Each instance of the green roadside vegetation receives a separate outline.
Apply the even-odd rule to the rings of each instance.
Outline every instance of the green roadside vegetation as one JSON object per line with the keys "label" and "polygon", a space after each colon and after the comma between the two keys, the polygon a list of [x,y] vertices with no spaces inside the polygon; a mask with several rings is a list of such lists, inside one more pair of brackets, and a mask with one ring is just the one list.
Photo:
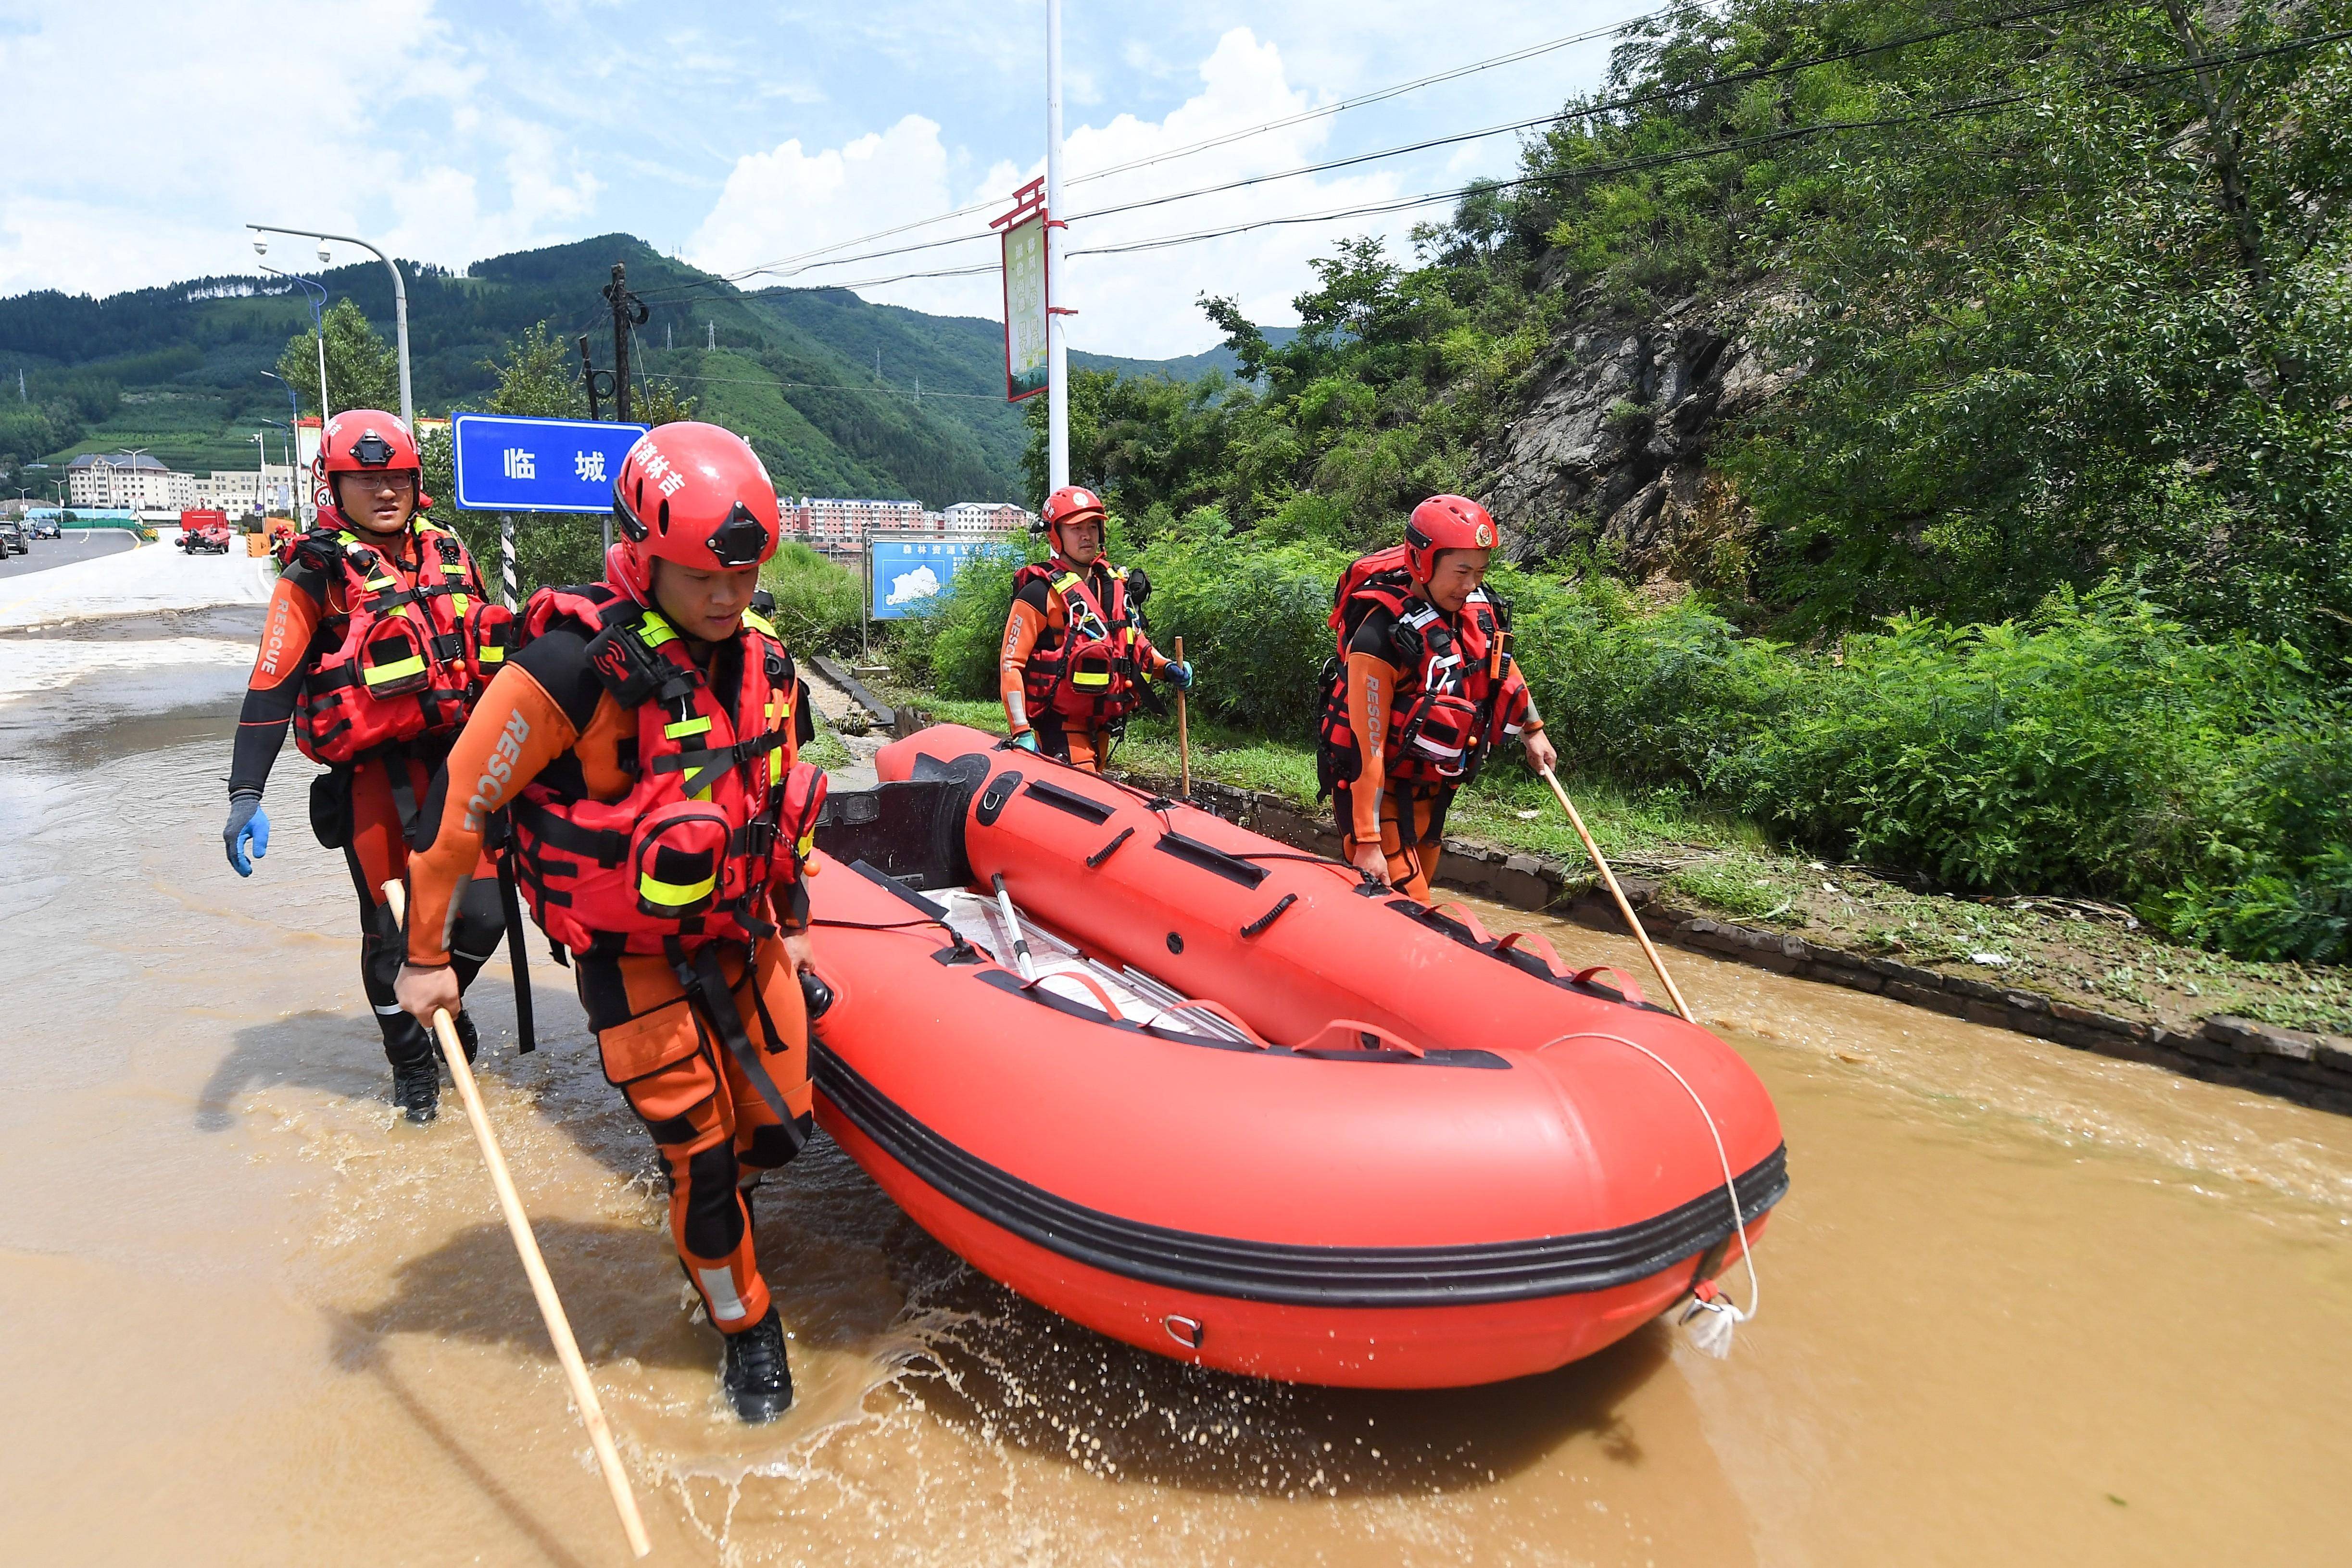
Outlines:
{"label": "green roadside vegetation", "polygon": [[[2173,942],[2113,904],[2052,896],[1959,896],[1860,865],[1824,862],[1675,788],[1630,789],[1604,779],[1574,786],[1577,807],[1618,874],[1654,882],[1663,901],[1755,928],[1790,931],[1816,943],[2038,991],[2109,1014],[2176,1022],[2225,1012],[2296,1030],[2352,1034],[2352,977],[2340,966],[2247,960]],[[1544,785],[1507,755],[1458,799],[1447,823],[1447,836],[1541,858],[1562,868],[1573,886],[1596,886],[1586,855]],[[1308,814],[1328,820],[1329,801],[1317,801],[1313,747],[1196,717],[1189,725],[1193,778],[1276,796]],[[1112,761],[1115,772],[1159,781],[1175,780],[1181,768],[1173,722],[1144,716],[1136,719]],[[935,718],[1003,735],[1006,722],[999,701],[946,698],[929,689],[889,685],[887,700],[912,705]]]}

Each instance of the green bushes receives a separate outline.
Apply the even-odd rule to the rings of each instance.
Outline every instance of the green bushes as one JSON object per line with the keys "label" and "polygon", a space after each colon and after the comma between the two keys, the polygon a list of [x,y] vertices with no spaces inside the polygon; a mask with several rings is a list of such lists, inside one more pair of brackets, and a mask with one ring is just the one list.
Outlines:
{"label": "green bushes", "polygon": [[1171,655],[1178,634],[1201,675],[1191,700],[1199,710],[1253,729],[1290,738],[1304,737],[1312,728],[1318,672],[1332,650],[1333,635],[1326,624],[1334,584],[1349,557],[1328,546],[1305,543],[1253,549],[1223,539],[1202,540],[1179,536],[1163,539],[1145,553],[1141,562],[1153,586],[1149,610],[1154,643]]}
{"label": "green bushes", "polygon": [[858,578],[804,545],[785,542],[761,570],[761,584],[775,597],[775,608],[770,617],[787,647],[803,657],[814,653],[847,653],[858,648],[861,623],[862,589]]}
{"label": "green bushes", "polygon": [[2113,586],[2083,599],[2056,595],[2030,623],[1958,628],[1910,617],[1843,643],[1843,659],[1802,662],[1803,680],[1701,780],[1810,843],[1876,864],[1921,870],[1948,886],[1999,891],[2068,889],[2131,901],[2152,921],[2186,937],[2255,957],[2343,958],[2352,889],[2344,845],[2352,841],[2352,772],[2341,741],[2352,707],[2324,687],[2294,647],[2239,638],[2201,642],[2144,600]]}
{"label": "green bushes", "polygon": [[[1926,874],[1949,888],[1993,892],[2074,892],[2126,901],[2168,932],[2245,956],[2338,961],[2352,954],[2352,705],[2287,644],[2200,637],[2126,587],[2053,598],[2029,622],[1964,627],[1904,617],[1821,653],[1801,653],[1743,635],[1696,596],[1655,607],[1604,577],[1565,581],[1503,568],[1490,586],[1513,604],[1518,657],[1570,774],[1638,788],[1678,788],[1829,855]],[[1200,672],[1195,711],[1295,743],[1310,737],[1318,674],[1332,646],[1324,618],[1347,552],[1323,542],[1268,544],[1228,537],[1209,519],[1162,537],[1143,553],[1155,641],[1165,650],[1181,632]],[[950,696],[991,697],[1013,567],[1006,563],[969,568],[944,609],[904,634],[909,674]]]}

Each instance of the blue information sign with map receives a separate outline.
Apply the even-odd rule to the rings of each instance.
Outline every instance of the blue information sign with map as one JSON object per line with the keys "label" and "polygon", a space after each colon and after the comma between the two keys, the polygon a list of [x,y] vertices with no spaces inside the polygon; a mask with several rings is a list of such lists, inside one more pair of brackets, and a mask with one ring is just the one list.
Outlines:
{"label": "blue information sign with map", "polygon": [[959,572],[972,560],[992,553],[1018,556],[1019,545],[1003,538],[870,538],[871,618],[893,619],[922,614],[934,606]]}
{"label": "blue information sign with map", "polygon": [[600,513],[612,508],[614,480],[627,452],[649,428],[643,424],[460,413],[454,415],[452,430],[456,504],[460,509],[478,510]]}

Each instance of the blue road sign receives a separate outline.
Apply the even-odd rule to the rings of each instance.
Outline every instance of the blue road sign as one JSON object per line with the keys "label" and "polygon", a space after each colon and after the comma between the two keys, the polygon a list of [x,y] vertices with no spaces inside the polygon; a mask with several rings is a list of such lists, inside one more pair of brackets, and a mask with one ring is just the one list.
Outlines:
{"label": "blue road sign", "polygon": [[869,539],[872,619],[895,619],[921,614],[929,610],[966,565],[982,556],[996,552],[1017,557],[1021,550],[1017,542],[1001,538],[875,538]]}
{"label": "blue road sign", "polygon": [[613,507],[613,482],[626,454],[649,427],[642,424],[462,413],[452,417],[456,504],[461,509],[481,510],[603,513]]}

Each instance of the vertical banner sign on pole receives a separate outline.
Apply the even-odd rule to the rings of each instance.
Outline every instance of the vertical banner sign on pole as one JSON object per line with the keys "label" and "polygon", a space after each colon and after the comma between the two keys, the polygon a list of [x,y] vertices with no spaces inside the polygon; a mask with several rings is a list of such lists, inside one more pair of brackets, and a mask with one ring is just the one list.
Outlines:
{"label": "vertical banner sign on pole", "polygon": [[1001,231],[1005,323],[1007,402],[1018,402],[1047,391],[1050,361],[1048,330],[1046,239],[1044,181],[1040,178],[1013,193],[1013,209],[990,223]]}

